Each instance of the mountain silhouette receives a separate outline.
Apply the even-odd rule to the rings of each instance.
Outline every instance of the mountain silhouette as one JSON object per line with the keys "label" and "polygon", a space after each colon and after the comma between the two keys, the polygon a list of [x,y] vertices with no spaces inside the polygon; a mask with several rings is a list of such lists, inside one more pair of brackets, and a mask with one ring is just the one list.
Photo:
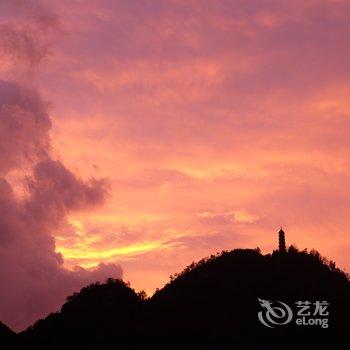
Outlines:
{"label": "mountain silhouette", "polygon": [[0,349],[4,348],[8,348],[13,344],[16,339],[16,333],[14,332],[4,324],[0,321]]}
{"label": "mountain silhouette", "polygon": [[[347,275],[315,251],[299,251],[293,246],[286,250],[264,255],[257,249],[237,249],[220,253],[191,264],[180,273],[172,276],[170,282],[148,299],[144,293],[137,293],[127,284],[121,280],[109,279],[104,284],[94,283],[69,297],[59,313],[53,313],[16,336],[9,349],[85,349],[95,348],[136,349],[208,348],[213,349],[240,348],[265,349],[307,347],[317,348],[333,347],[336,342],[346,340],[350,329],[348,318],[350,314],[350,283]],[[318,324],[297,325],[297,313],[305,303],[310,306],[305,312],[311,314],[304,319],[320,319]],[[6,339],[0,331],[0,349]],[[267,316],[265,325],[259,318]]]}

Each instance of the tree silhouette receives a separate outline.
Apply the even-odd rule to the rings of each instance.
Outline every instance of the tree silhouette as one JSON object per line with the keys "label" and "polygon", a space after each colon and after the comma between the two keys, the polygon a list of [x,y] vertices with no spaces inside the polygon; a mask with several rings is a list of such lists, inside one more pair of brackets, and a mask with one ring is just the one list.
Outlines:
{"label": "tree silhouette", "polygon": [[[96,283],[88,286],[68,297],[60,312],[51,314],[45,319],[37,322],[11,340],[12,349],[23,349],[27,348],[46,349],[114,348],[130,349],[213,348],[217,349],[232,348],[273,349],[284,348],[333,346],[335,341],[346,339],[349,331],[348,317],[350,313],[350,285],[348,276],[316,251],[300,251],[291,245],[282,255],[279,250],[267,255],[261,254],[260,249],[239,249],[222,252],[192,263],[181,272],[171,277],[170,282],[160,289],[149,299],[144,292],[137,293],[126,283],[117,279],[108,279],[104,284]],[[292,323],[272,329],[267,328],[259,322],[257,314],[261,307],[258,299],[282,301],[291,306],[298,301],[326,301],[330,303],[329,328],[302,326]],[[0,327],[0,347],[5,349],[3,339]]]}

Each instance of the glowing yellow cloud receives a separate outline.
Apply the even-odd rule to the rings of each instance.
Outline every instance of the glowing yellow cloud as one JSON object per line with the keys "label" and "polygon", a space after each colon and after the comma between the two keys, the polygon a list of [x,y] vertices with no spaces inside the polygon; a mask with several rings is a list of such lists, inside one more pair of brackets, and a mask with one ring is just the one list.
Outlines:
{"label": "glowing yellow cloud", "polygon": [[67,238],[59,236],[56,237],[56,252],[62,254],[64,258],[66,267],[73,267],[78,265],[87,268],[95,266],[99,263],[124,259],[127,257],[129,259],[133,259],[139,254],[161,249],[169,249],[175,245],[169,238],[175,239],[180,238],[189,234],[187,231],[176,231],[169,229],[164,232],[165,237],[155,240],[149,241],[149,240],[117,247],[106,246],[106,244],[101,244],[100,239],[100,235],[88,235],[85,228],[84,222],[74,218],[70,218],[68,221],[75,230],[76,235],[72,240],[71,236]]}
{"label": "glowing yellow cloud", "polygon": [[61,253],[67,259],[74,259],[81,260],[79,259],[98,260],[102,260],[114,258],[120,256],[138,253],[141,253],[155,249],[160,247],[160,244],[156,242],[150,243],[144,242],[146,243],[140,243],[129,245],[124,247],[120,247],[109,249],[103,249],[99,250],[87,249],[89,250],[83,249],[79,244],[71,248],[67,247],[57,247],[56,251]]}

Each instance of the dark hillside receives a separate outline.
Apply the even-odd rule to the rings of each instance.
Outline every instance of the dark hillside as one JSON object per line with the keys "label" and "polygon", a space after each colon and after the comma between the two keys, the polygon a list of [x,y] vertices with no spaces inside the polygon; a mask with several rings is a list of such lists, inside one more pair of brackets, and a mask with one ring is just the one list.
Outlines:
{"label": "dark hillside", "polygon": [[[209,348],[219,349],[248,347],[254,349],[267,349],[284,348],[295,348],[301,345],[321,348],[331,346],[346,339],[350,328],[348,320],[350,313],[350,285],[347,275],[323,258],[315,251],[308,253],[291,247],[286,251],[276,251],[272,254],[262,255],[259,250],[239,249],[219,254],[192,264],[176,276],[172,277],[171,281],[149,299],[145,299],[142,293],[138,294],[121,280],[110,279],[104,284],[94,284],[69,297],[59,313],[52,314],[16,337],[17,348],[56,349],[112,348],[117,349],[162,349],[177,348],[190,349]],[[305,319],[318,318],[318,324],[297,325],[299,302],[308,303],[308,315]],[[264,324],[257,316],[264,318]]]}

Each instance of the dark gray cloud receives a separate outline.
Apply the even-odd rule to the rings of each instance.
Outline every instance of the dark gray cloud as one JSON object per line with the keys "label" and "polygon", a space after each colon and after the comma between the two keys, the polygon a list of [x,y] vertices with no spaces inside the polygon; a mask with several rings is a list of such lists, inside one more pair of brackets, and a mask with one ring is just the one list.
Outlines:
{"label": "dark gray cloud", "polygon": [[[0,319],[16,329],[21,329],[52,311],[58,309],[67,295],[87,284],[110,276],[121,277],[123,272],[119,266],[112,264],[102,264],[92,270],[78,268],[72,272],[63,268],[63,257],[55,251],[55,240],[53,234],[57,228],[65,224],[67,216],[73,211],[86,210],[103,203],[108,189],[106,180],[93,178],[88,181],[84,181],[66,167],[61,161],[51,158],[49,133],[51,123],[46,107],[36,92],[12,82],[0,81],[0,237],[0,279],[1,283],[0,296]],[[25,193],[19,197],[8,178],[12,171],[20,170],[25,165],[29,170],[25,183]]]}

